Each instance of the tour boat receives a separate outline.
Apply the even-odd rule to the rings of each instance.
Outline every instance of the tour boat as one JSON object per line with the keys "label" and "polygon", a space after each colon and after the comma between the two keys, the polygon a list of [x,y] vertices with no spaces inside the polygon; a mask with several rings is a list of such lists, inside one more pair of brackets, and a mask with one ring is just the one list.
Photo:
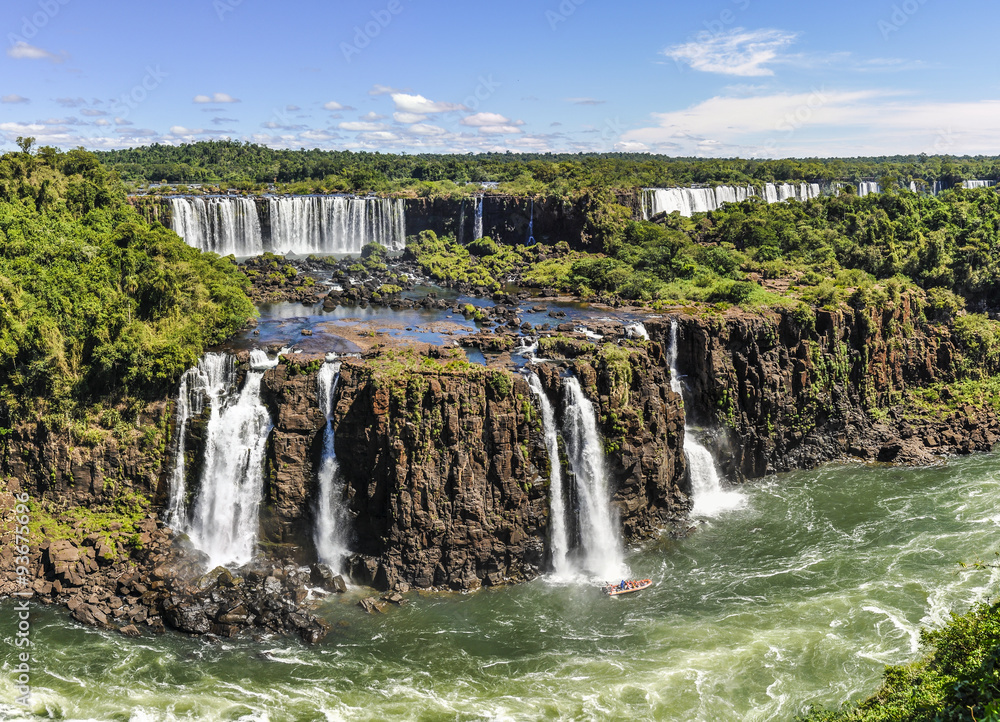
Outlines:
{"label": "tour boat", "polygon": [[623,589],[621,584],[610,584],[606,585],[601,589],[609,596],[617,596],[643,590],[653,585],[652,579],[644,579],[642,580],[630,580],[626,581],[626,585]]}

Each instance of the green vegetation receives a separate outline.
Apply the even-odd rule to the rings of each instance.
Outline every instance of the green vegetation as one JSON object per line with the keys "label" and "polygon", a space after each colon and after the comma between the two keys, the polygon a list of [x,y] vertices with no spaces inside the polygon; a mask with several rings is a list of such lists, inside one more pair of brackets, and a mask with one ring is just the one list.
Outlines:
{"label": "green vegetation", "polygon": [[942,630],[922,632],[922,642],[929,652],[924,658],[909,665],[888,667],[885,672],[882,685],[873,696],[857,705],[849,706],[837,712],[814,710],[799,722],[945,722],[970,720],[997,722],[1000,718],[1000,603],[979,605],[964,615],[953,615],[951,621]]}
{"label": "green vegetation", "polygon": [[221,341],[244,325],[255,312],[244,291],[247,281],[231,261],[195,250],[159,224],[147,225],[125,201],[124,187],[90,153],[80,150],[63,153],[44,147],[36,153],[10,153],[0,157],[0,427],[32,415],[46,415],[52,423],[66,423],[96,401],[152,397],[173,386],[180,374],[195,363],[207,346]]}
{"label": "green vegetation", "polygon": [[162,145],[99,152],[98,157],[127,182],[212,183],[243,190],[262,190],[268,183],[276,183],[289,192],[394,192],[414,196],[461,196],[480,191],[466,183],[498,182],[502,192],[521,194],[577,195],[599,188],[669,187],[696,184],[761,184],[778,181],[843,181],[878,180],[884,188],[907,187],[912,180],[921,189],[939,180],[950,186],[965,179],[1000,179],[1000,159],[991,157],[909,156],[841,159],[735,159],[675,158],[645,154],[544,154],[490,153],[474,155],[432,154],[402,155],[374,152],[303,150],[277,150],[245,142],[222,140],[172,146]]}
{"label": "green vegetation", "polygon": [[481,287],[495,292],[501,290],[503,279],[517,269],[526,258],[531,258],[532,251],[521,246],[515,247],[498,245],[488,238],[480,239],[478,248],[491,247],[495,250],[489,255],[478,257],[472,252],[471,246],[463,246],[450,237],[439,238],[433,231],[423,231],[418,236],[409,238],[403,259],[416,261],[424,272],[436,280],[444,283],[459,282]]}

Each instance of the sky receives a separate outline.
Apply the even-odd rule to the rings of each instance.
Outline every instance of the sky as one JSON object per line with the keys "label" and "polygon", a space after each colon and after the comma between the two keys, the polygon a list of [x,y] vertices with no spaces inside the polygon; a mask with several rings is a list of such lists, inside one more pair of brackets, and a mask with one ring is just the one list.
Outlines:
{"label": "sky", "polygon": [[539,152],[646,152],[680,156],[781,158],[906,154],[1000,155],[1000,85],[994,49],[1000,6],[995,0],[844,0],[834,3],[728,0],[683,3],[592,0],[511,0],[489,3],[429,2],[425,0],[285,0],[176,0],[166,3],[108,0],[5,0],[0,11],[0,148],[13,150],[17,136],[34,136],[39,145],[101,149],[224,138],[252,141],[274,147],[453,153],[490,151]]}

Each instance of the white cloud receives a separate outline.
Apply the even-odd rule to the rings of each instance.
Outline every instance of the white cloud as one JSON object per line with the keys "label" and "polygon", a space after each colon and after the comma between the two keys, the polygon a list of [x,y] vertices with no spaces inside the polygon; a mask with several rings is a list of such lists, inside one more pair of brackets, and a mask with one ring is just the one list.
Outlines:
{"label": "white cloud", "polygon": [[131,121],[128,121],[127,119],[119,117],[115,117],[114,122],[116,126],[130,126],[135,124]]}
{"label": "white cloud", "polygon": [[995,139],[1000,132],[1000,100],[965,102],[914,101],[901,92],[885,90],[837,91],[819,90],[808,93],[776,94],[747,97],[715,97],[679,111],[653,114],[657,125],[626,131],[619,140],[619,144],[637,144],[662,152],[714,155],[759,155],[779,157],[882,155],[905,153],[995,154]]}
{"label": "white cloud", "polygon": [[323,108],[329,111],[334,111],[332,112],[341,111],[347,109],[347,107],[335,101],[329,101],[323,105]]}
{"label": "white cloud", "polygon": [[109,114],[105,111],[95,109],[85,108],[80,110],[81,114],[88,117],[99,117],[108,115]]}
{"label": "white cloud", "polygon": [[568,102],[579,105],[592,106],[601,105],[606,103],[606,101],[587,97],[579,97],[575,98],[565,98],[566,102]]}
{"label": "white cloud", "polygon": [[65,59],[65,55],[58,55],[29,44],[24,41],[18,41],[7,49],[7,55],[12,58],[19,59],[47,59],[57,63],[61,62]]}
{"label": "white cloud", "polygon": [[375,84],[368,92],[369,95],[376,96],[404,92],[403,90],[394,88],[393,87],[379,84]]}
{"label": "white cloud", "polygon": [[74,98],[64,97],[62,98],[57,98],[56,101],[60,106],[70,108],[75,108],[83,106],[87,104],[87,102],[83,97]]}
{"label": "white cloud", "polygon": [[666,56],[700,71],[745,77],[769,76],[774,74],[772,69],[766,66],[779,60],[779,52],[796,40],[797,34],[773,29],[749,31],[739,27],[726,33],[673,46],[663,51]]}
{"label": "white cloud", "polygon": [[397,142],[401,140],[401,137],[395,133],[387,131],[379,131],[375,132],[362,133],[357,136],[359,140],[370,142]]}
{"label": "white cloud", "polygon": [[100,118],[93,123],[99,127],[106,127],[111,126],[111,122],[104,118]]}
{"label": "white cloud", "polygon": [[396,122],[404,124],[408,124],[419,123],[427,119],[427,115],[416,113],[400,112],[398,111],[393,113],[393,117]]}
{"label": "white cloud", "polygon": [[205,103],[237,103],[242,101],[226,93],[217,92],[210,95],[196,95],[192,101],[200,104]]}
{"label": "white cloud", "polygon": [[386,116],[377,113],[372,111],[362,116],[361,116],[360,120],[367,121],[377,121],[385,119]]}
{"label": "white cloud", "polygon": [[407,133],[417,136],[430,137],[437,137],[447,134],[447,131],[441,127],[429,124],[418,123],[410,126],[406,129]]}
{"label": "white cloud", "polygon": [[31,102],[28,98],[15,94],[3,95],[5,96],[0,97],[0,103],[5,104],[25,104]]}
{"label": "white cloud", "polygon": [[486,135],[494,135],[517,134],[522,133],[521,129],[515,125],[507,124],[499,124],[497,125],[488,125],[479,127],[479,133]]}
{"label": "white cloud", "polygon": [[510,120],[501,114],[485,112],[480,112],[463,118],[460,122],[463,125],[474,127],[481,127],[511,124]]}
{"label": "white cloud", "polygon": [[382,130],[386,129],[386,124],[375,122],[367,122],[355,121],[353,122],[344,122],[339,124],[339,129],[355,132],[366,132]]}
{"label": "white cloud", "polygon": [[413,95],[402,93],[392,93],[391,97],[398,111],[416,114],[429,114],[453,111],[466,110],[465,106],[458,104],[432,101],[421,95]]}
{"label": "white cloud", "polygon": [[285,110],[288,111],[292,112],[301,110],[300,106],[294,105],[286,105]]}

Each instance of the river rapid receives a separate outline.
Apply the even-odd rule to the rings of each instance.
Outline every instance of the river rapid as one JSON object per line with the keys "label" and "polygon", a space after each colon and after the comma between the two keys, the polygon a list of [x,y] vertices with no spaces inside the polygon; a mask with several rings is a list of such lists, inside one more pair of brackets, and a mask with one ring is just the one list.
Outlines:
{"label": "river rapid", "polygon": [[615,716],[658,720],[789,719],[812,704],[832,706],[873,692],[884,666],[918,657],[920,626],[937,626],[995,589],[997,571],[958,565],[994,555],[1000,518],[1000,454],[957,459],[931,468],[833,466],[761,480],[746,486],[744,507],[708,519],[686,540],[663,540],[627,552],[627,562],[636,575],[653,577],[655,587],[629,597],[609,600],[588,584],[539,579],[527,584],[466,594],[413,594],[408,605],[370,618],[354,605],[364,589],[327,602],[320,608],[335,629],[315,648],[290,639],[209,641],[172,634],[135,640],[72,623],[64,610],[33,607],[31,623],[33,703],[28,714],[15,705],[13,646],[16,618],[10,600],[0,607],[0,632],[5,650],[0,678],[0,719],[159,720],[606,719]]}

